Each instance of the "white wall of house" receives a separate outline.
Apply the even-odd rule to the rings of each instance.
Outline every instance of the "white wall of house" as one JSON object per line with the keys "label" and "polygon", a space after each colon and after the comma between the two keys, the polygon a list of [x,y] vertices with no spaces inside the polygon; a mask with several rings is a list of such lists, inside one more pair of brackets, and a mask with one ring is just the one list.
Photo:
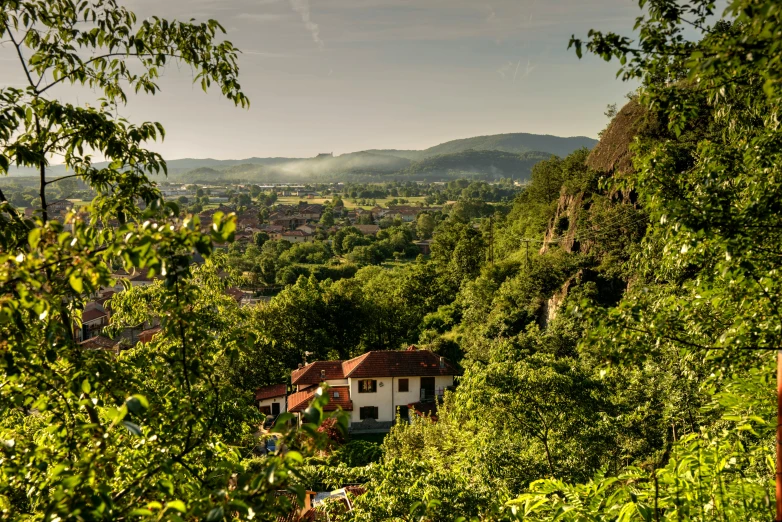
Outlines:
{"label": "white wall of house", "polygon": [[356,379],[350,378],[350,393],[353,406],[353,410],[351,414],[351,421],[356,423],[361,422],[360,411],[362,407],[370,406],[374,406],[378,408],[378,417],[376,420],[380,422],[393,420],[395,417],[392,407],[392,386],[391,382],[392,378],[388,377],[384,378],[374,378],[377,382],[376,391],[373,393],[359,393],[359,382],[365,379]]}
{"label": "white wall of house", "polygon": [[271,412],[272,404],[276,403],[280,405],[280,413],[283,413],[287,411],[287,405],[286,396],[277,397],[261,400],[257,402],[260,409],[265,406],[269,407]]}
{"label": "white wall of house", "polygon": [[[367,406],[374,406],[378,408],[378,422],[387,422],[395,420],[397,406],[405,406],[420,400],[421,376],[411,376],[409,377],[394,377],[374,378],[377,382],[376,393],[359,393],[359,382],[365,379],[349,379],[349,383],[353,405],[353,410],[351,414],[351,422],[361,422],[360,409]],[[435,376],[435,392],[437,393],[446,388],[453,385],[453,376]],[[399,379],[408,379],[408,392],[399,392]]]}

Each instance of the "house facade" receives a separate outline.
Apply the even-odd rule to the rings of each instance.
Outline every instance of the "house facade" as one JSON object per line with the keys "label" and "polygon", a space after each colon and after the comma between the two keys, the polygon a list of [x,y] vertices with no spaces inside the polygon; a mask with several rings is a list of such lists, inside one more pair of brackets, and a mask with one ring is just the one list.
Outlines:
{"label": "house facade", "polygon": [[275,385],[267,386],[256,389],[255,398],[260,411],[266,415],[272,415],[276,416],[287,411],[287,384],[279,384]]}
{"label": "house facade", "polygon": [[91,301],[86,305],[81,318],[81,325],[74,324],[74,340],[77,342],[82,342],[99,335],[103,329],[109,322],[109,314],[102,304],[95,301]]}
{"label": "house facade", "polygon": [[299,414],[307,408],[322,384],[328,384],[329,403],[325,410],[335,410],[339,408],[350,413],[351,431],[390,429],[398,415],[405,420],[409,417],[411,408],[420,409],[415,405],[433,403],[443,396],[446,389],[453,386],[456,369],[444,358],[432,352],[411,347],[404,351],[374,351],[346,361],[316,361],[293,371],[291,381],[298,391],[289,397],[289,411]]}
{"label": "house facade", "polygon": [[307,233],[301,230],[297,229],[298,230],[285,231],[280,234],[281,239],[289,241],[291,243],[301,243],[308,242],[312,240],[312,234]]}

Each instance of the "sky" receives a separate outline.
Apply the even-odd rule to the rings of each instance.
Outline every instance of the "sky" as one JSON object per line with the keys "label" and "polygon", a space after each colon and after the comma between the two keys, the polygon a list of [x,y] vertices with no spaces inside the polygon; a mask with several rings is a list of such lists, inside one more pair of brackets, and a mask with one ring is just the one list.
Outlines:
{"label": "sky", "polygon": [[[188,157],[227,159],[280,156],[305,158],[323,152],[343,153],[374,148],[423,149],[452,139],[511,132],[595,137],[607,122],[604,112],[609,103],[623,104],[626,94],[635,87],[614,78],[618,65],[587,56],[580,61],[567,46],[571,34],[584,38],[591,27],[628,34],[639,13],[636,0],[124,0],[124,4],[142,18],[152,15],[183,20],[216,18],[227,30],[227,38],[240,49],[240,84],[252,103],[249,109],[236,108],[215,89],[207,94],[193,84],[191,68],[171,65],[164,71],[157,96],[137,95],[119,112],[133,122],[160,121],[166,129],[166,140],[149,146],[169,159]],[[0,50],[0,85],[21,85],[25,77],[7,45]],[[81,103],[91,102],[91,92],[66,88],[55,91],[56,96]]]}

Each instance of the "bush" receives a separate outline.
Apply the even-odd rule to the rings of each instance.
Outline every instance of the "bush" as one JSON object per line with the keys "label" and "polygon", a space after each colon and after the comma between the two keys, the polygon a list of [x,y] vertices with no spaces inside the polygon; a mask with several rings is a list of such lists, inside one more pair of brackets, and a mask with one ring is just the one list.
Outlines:
{"label": "bush", "polygon": [[378,462],[383,456],[383,452],[382,447],[374,443],[362,440],[353,440],[344,445],[335,453],[339,463],[343,463],[349,467],[362,467],[374,462]]}

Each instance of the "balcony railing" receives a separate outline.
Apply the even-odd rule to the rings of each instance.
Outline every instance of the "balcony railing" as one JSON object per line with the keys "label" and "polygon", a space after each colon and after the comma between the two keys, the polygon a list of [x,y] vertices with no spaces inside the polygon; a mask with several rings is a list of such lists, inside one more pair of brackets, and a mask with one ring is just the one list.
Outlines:
{"label": "balcony railing", "polygon": [[420,389],[420,402],[434,402],[435,400],[442,399],[444,395],[445,387],[441,387],[434,390]]}

